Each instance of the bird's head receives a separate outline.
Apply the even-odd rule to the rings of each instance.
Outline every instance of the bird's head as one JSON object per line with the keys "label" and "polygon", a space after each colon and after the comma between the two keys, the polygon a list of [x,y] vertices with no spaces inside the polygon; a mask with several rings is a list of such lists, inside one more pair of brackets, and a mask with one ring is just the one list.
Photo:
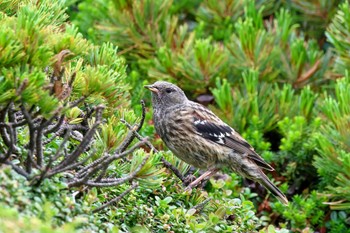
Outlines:
{"label": "bird's head", "polygon": [[158,108],[165,108],[184,103],[188,100],[186,96],[182,90],[177,86],[171,83],[163,81],[158,81],[151,85],[146,85],[145,88],[149,89],[152,93],[152,100],[153,108],[157,109]]}

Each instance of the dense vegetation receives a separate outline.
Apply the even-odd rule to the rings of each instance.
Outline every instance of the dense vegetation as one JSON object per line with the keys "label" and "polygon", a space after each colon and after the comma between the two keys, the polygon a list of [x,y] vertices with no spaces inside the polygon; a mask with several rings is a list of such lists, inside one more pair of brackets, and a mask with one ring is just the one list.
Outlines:
{"label": "dense vegetation", "polygon": [[[0,232],[270,232],[350,232],[350,4],[341,1],[203,0],[73,0],[63,1],[4,0],[0,4]],[[214,177],[200,188],[188,193],[183,191],[186,178],[201,173],[174,157],[155,134],[151,117],[150,96],[142,87],[157,80],[169,80],[184,89],[189,98],[206,105],[244,136],[276,171],[268,175],[290,199],[290,205],[284,206],[262,187],[229,171]]]}

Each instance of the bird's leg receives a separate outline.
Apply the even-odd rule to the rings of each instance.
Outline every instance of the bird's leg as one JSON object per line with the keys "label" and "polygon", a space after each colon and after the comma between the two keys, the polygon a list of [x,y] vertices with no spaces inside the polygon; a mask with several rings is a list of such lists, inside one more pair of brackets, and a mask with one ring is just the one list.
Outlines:
{"label": "bird's leg", "polygon": [[194,175],[193,175],[196,170],[196,168],[195,168],[192,166],[191,166],[188,172],[184,175],[185,177],[184,182],[183,180],[183,185],[186,186],[187,186],[195,180],[198,178]]}
{"label": "bird's leg", "polygon": [[219,169],[217,168],[212,168],[210,169],[204,173],[195,180],[188,185],[185,189],[185,191],[191,190],[194,187],[198,186],[198,185],[200,182],[208,177],[210,177],[216,173]]}

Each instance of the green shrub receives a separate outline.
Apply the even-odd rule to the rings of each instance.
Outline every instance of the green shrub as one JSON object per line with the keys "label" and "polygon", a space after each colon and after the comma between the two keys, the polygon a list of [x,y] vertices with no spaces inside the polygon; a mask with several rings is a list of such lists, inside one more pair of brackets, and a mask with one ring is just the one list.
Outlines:
{"label": "green shrub", "polygon": [[[288,232],[287,228],[294,232],[346,232],[349,227],[349,113],[349,43],[350,7],[347,1],[276,1],[148,0],[48,1],[13,1],[0,2],[0,180],[3,188],[0,192],[1,231],[6,231],[11,224],[21,229],[49,231],[176,232]],[[151,110],[146,112],[144,106],[139,104],[142,97],[151,102],[142,86],[159,79],[171,81],[183,88],[190,98],[204,103],[226,122],[237,130],[277,171],[268,174],[288,197],[291,203],[286,207],[277,202],[261,187],[234,174],[219,174],[203,185],[203,189],[195,189],[190,193],[183,193],[183,182],[187,175],[200,173],[167,152],[160,139],[154,133]],[[177,178],[169,169],[164,168],[164,158],[181,173]],[[115,160],[101,163],[114,156]],[[150,137],[154,147],[145,137]],[[142,141],[134,142],[135,137]]]}

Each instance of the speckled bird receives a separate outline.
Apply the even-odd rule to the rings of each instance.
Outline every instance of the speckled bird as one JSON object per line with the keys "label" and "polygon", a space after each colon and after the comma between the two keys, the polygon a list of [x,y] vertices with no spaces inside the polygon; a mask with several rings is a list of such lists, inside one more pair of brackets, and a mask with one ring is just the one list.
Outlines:
{"label": "speckled bird", "polygon": [[284,204],[288,204],[287,198],[269,179],[262,170],[272,171],[275,170],[256,153],[251,145],[238,133],[214,114],[214,113],[205,107],[188,99],[183,91],[177,86],[171,83],[163,81],[158,81],[153,84],[144,86],[152,92],[153,119],[156,131],[169,149],[179,158],[189,164],[197,168],[205,170],[203,174],[189,185],[188,188],[192,188],[198,185],[202,180],[211,176],[224,167],[228,167],[236,173],[261,184],[280,200]]}

